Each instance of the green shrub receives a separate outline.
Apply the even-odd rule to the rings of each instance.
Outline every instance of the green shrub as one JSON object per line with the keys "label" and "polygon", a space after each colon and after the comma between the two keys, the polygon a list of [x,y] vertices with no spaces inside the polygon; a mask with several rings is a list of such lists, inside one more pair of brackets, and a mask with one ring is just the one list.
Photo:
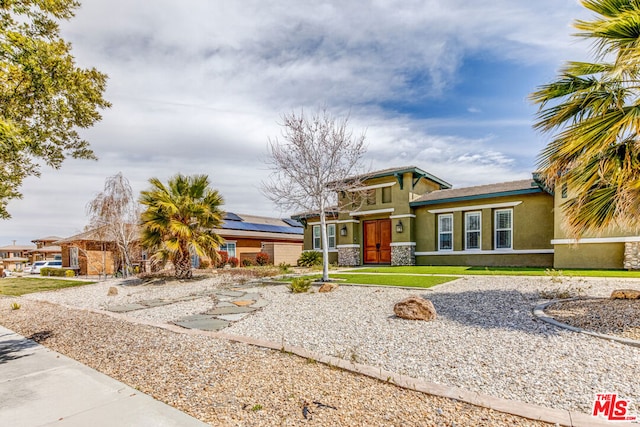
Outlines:
{"label": "green shrub", "polygon": [[210,267],[210,262],[207,260],[200,260],[199,268],[202,269],[206,269]]}
{"label": "green shrub", "polygon": [[306,251],[302,253],[297,261],[298,266],[305,267],[310,267],[315,266],[322,265],[323,257],[321,252],[315,251]]}
{"label": "green shrub", "polygon": [[69,277],[75,277],[75,271],[71,270],[65,270],[65,277],[71,278]]}
{"label": "green shrub", "polygon": [[268,254],[264,252],[260,252],[256,254],[256,264],[262,266],[269,264],[270,260],[270,258]]}
{"label": "green shrub", "polygon": [[281,262],[278,266],[280,274],[287,274],[291,272],[291,266],[287,263]]}
{"label": "green shrub", "polygon": [[249,267],[255,264],[253,262],[251,259],[247,258],[246,258],[242,260],[242,266],[245,267]]}
{"label": "green shrub", "polygon": [[305,278],[299,277],[293,279],[289,286],[289,290],[293,293],[304,293],[308,292],[311,286],[311,280]]}
{"label": "green shrub", "polygon": [[19,303],[15,302],[11,303],[11,306],[10,306],[12,310],[17,310],[21,308],[21,305]]}
{"label": "green shrub", "polygon": [[[75,276],[75,274],[74,270],[57,268],[43,268],[39,271],[41,276],[54,277],[71,277]],[[67,272],[68,272],[70,271],[72,275],[71,276],[67,276]]]}

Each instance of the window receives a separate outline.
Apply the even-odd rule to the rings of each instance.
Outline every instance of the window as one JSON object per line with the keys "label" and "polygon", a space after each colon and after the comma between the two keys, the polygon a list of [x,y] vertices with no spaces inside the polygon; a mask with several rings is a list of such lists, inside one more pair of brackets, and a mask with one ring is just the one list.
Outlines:
{"label": "window", "polygon": [[[336,249],[336,224],[327,224],[327,229],[328,249]],[[320,225],[313,225],[313,250],[322,250],[321,230]]]}
{"label": "window", "polygon": [[468,250],[481,249],[481,212],[466,212],[465,215],[465,249]]}
{"label": "window", "polygon": [[374,189],[370,189],[365,191],[366,204],[369,205],[375,205],[376,203],[376,190]]}
{"label": "window", "polygon": [[229,258],[236,257],[236,242],[226,242],[225,244],[221,245],[219,250],[222,251],[226,251],[228,255]]}
{"label": "window", "polygon": [[495,249],[512,249],[512,209],[507,209],[503,210],[495,210]]}
{"label": "window", "polygon": [[313,250],[317,250],[321,249],[321,230],[319,225],[314,225],[313,228]]}
{"label": "window", "polygon": [[70,261],[70,267],[73,268],[79,268],[79,259],[78,255],[79,251],[78,247],[70,247],[69,253]]}
{"label": "window", "polygon": [[328,224],[327,227],[328,249],[335,249],[336,247],[336,225],[334,224]]}
{"label": "window", "polygon": [[380,190],[382,190],[382,203],[391,203],[392,201],[392,187],[384,187]]}
{"label": "window", "polygon": [[438,250],[453,250],[453,214],[446,214],[444,215],[438,215]]}

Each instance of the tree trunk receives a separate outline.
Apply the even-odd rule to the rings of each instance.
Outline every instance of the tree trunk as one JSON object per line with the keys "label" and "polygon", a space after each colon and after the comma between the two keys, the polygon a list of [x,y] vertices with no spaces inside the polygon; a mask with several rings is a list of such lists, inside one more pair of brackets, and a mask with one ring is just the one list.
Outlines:
{"label": "tree trunk", "polygon": [[179,255],[179,259],[174,260],[175,276],[178,279],[188,279],[192,277],[191,259],[187,251],[186,256],[184,252]]}
{"label": "tree trunk", "polygon": [[324,209],[324,206],[321,206],[320,216],[321,238],[322,249],[323,257],[323,272],[322,281],[325,282],[329,281],[329,272],[328,265],[329,267],[328,250],[328,239],[326,227],[326,217]]}

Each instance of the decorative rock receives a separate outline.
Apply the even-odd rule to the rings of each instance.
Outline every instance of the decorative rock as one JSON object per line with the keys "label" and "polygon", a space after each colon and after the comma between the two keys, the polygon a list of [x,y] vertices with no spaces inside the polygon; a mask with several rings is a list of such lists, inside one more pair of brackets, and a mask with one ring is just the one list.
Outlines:
{"label": "decorative rock", "polygon": [[431,301],[415,296],[411,296],[399,302],[394,305],[394,313],[400,318],[412,320],[423,320],[428,321],[436,319],[436,311]]}
{"label": "decorative rock", "polygon": [[618,289],[613,291],[610,298],[613,299],[640,299],[640,291],[636,290],[628,289]]}
{"label": "decorative rock", "polygon": [[322,293],[331,292],[338,288],[338,285],[335,283],[331,283],[327,282],[329,283],[325,283],[320,287],[318,292]]}
{"label": "decorative rock", "polygon": [[108,291],[108,296],[113,296],[118,295],[118,289],[115,287],[110,287]]}

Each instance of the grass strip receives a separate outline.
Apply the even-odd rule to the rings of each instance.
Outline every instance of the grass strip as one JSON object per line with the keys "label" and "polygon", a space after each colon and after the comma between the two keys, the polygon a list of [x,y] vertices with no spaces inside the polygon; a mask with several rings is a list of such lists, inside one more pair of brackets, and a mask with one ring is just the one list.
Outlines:
{"label": "grass strip", "polygon": [[69,280],[43,278],[5,278],[0,280],[0,295],[14,296],[18,296],[30,293],[60,289],[91,284],[96,282]]}
{"label": "grass strip", "polygon": [[361,268],[351,270],[354,274],[363,273],[398,274],[472,275],[505,275],[528,276],[561,276],[584,277],[603,277],[626,278],[640,278],[640,271],[612,270],[570,269],[556,269],[528,267],[480,267],[458,266],[398,266],[394,267],[383,267]]}
{"label": "grass strip", "polygon": [[[328,276],[332,279],[340,279],[340,284],[355,284],[376,285],[406,287],[428,288],[457,279],[457,277],[437,276],[421,276],[399,275],[377,274],[351,274],[332,273]],[[319,280],[322,276],[318,274],[303,277],[315,280]]]}

